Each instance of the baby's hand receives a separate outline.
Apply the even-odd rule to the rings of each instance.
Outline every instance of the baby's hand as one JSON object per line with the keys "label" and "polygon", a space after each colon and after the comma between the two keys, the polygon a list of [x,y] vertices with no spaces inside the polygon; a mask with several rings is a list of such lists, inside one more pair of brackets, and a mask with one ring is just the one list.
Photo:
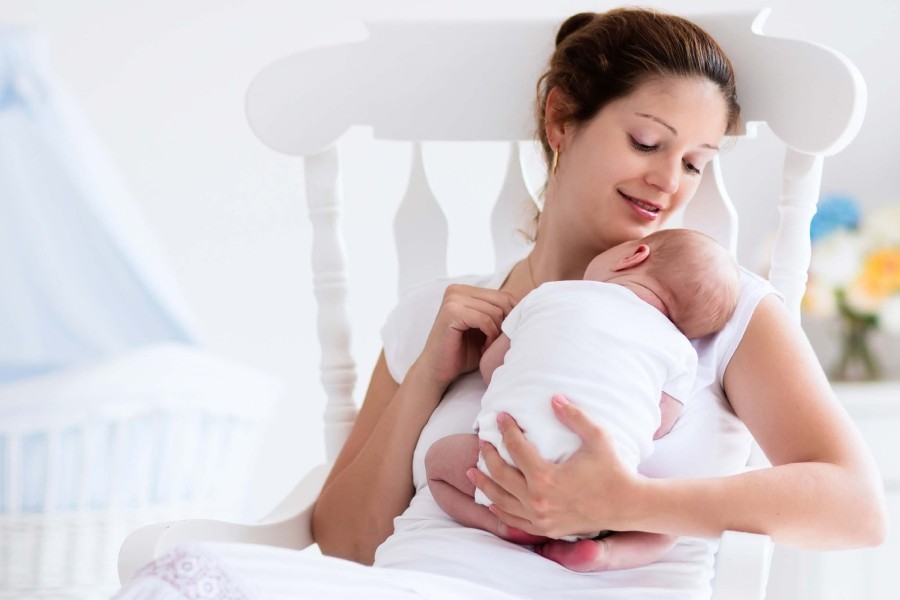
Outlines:
{"label": "baby's hand", "polygon": [[479,365],[480,371],[486,384],[490,384],[494,372],[504,361],[506,353],[509,349],[511,344],[510,339],[506,334],[502,333],[487,348],[481,358]]}
{"label": "baby's hand", "polygon": [[673,397],[663,392],[661,396],[660,406],[661,421],[659,427],[653,436],[653,440],[657,440],[669,433],[681,415],[684,407],[682,403]]}

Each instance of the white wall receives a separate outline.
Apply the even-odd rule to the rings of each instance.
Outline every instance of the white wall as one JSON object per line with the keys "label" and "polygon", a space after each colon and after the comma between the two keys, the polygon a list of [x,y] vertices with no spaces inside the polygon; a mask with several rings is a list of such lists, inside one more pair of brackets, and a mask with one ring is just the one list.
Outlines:
{"label": "white wall", "polygon": [[[285,381],[287,396],[277,412],[264,449],[263,466],[251,484],[253,514],[262,512],[290,487],[298,476],[324,457],[319,426],[324,399],[317,380],[318,356],[308,258],[310,232],[304,209],[302,164],[268,150],[248,131],[243,112],[244,90],[255,73],[269,62],[291,51],[361,31],[351,20],[360,16],[473,16],[551,14],[560,16],[586,9],[603,9],[616,3],[511,0],[502,2],[399,2],[263,0],[159,0],[153,3],[106,0],[4,0],[0,7],[0,24],[31,24],[48,36],[55,66],[104,141],[155,233],[194,311],[205,343],[214,351],[269,372]],[[900,105],[900,84],[893,73],[900,46],[900,2],[868,0],[825,7],[817,0],[768,0],[773,10],[766,32],[818,41],[842,51],[860,68],[869,86],[869,112],[861,133],[850,149],[827,161],[823,189],[849,192],[868,205],[897,201],[900,178],[895,149],[900,130],[895,107]],[[375,144],[366,131],[352,131],[344,148],[348,173],[346,226],[350,267],[363,284],[351,290],[351,317],[356,328],[353,343],[360,366],[359,396],[379,350],[378,327],[393,299],[394,275],[391,243],[377,230],[389,231],[390,216],[404,189],[408,150],[403,144],[379,142],[376,159],[354,160]],[[499,179],[485,179],[490,168],[504,164],[505,149],[442,144],[429,147],[427,153],[453,155],[454,171],[429,170],[440,198],[451,204],[450,225],[463,221],[464,199],[481,215],[475,239],[451,238],[451,271],[488,269],[487,219],[489,193],[499,187]],[[724,157],[730,191],[736,202],[752,202],[777,195],[781,151],[765,131],[756,142],[741,143]],[[748,267],[758,263],[758,239],[773,224],[774,212],[745,223],[741,255]],[[714,0],[658,1],[655,6],[684,14],[722,7]],[[727,8],[756,8],[757,2],[731,2]]]}

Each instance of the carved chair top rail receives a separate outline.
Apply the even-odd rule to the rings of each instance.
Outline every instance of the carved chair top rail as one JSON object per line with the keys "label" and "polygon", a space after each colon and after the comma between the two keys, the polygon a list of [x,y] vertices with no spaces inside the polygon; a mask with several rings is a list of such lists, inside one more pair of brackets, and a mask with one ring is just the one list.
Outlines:
{"label": "carved chair top rail", "polygon": [[[247,114],[254,132],[273,149],[287,154],[312,155],[333,143],[352,125],[371,125],[377,138],[404,140],[526,140],[534,137],[533,99],[537,80],[550,54],[560,19],[500,20],[367,21],[368,38],[310,49],[279,59],[262,70],[251,84],[247,98]],[[765,36],[762,31],[769,9],[756,12],[736,12],[690,16],[716,38],[734,63],[746,132],[753,133],[753,123],[764,122],[792,149],[809,154],[832,155],[846,146],[860,128],[866,105],[865,85],[857,68],[838,52],[810,42]]]}

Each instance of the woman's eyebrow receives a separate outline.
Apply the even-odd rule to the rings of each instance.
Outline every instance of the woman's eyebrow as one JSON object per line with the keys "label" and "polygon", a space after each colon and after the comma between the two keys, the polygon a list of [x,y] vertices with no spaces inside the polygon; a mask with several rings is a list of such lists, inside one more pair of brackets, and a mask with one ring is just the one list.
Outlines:
{"label": "woman's eyebrow", "polygon": [[[650,119],[664,126],[676,137],[678,136],[678,131],[672,126],[663,120],[656,116],[650,114],[637,112],[636,115],[640,117]],[[711,144],[705,143],[700,146],[706,148],[708,148],[717,151],[719,150],[718,146]]]}
{"label": "woman's eyebrow", "polygon": [[672,134],[677,137],[679,132],[672,126],[663,120],[651,114],[637,112],[636,115],[645,118],[650,119],[662,125],[671,131]]}

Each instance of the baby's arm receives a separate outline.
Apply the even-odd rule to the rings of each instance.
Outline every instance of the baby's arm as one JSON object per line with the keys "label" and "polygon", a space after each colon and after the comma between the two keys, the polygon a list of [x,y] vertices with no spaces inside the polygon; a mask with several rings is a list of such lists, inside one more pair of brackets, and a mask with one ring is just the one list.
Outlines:
{"label": "baby's arm", "polygon": [[480,363],[480,370],[485,383],[490,384],[492,376],[497,367],[503,364],[506,352],[510,349],[510,339],[505,333],[501,333],[499,337],[491,344],[483,354]]}
{"label": "baby's arm", "polygon": [[661,424],[653,436],[654,441],[669,433],[683,411],[683,403],[666,393],[662,392],[660,404]]}
{"label": "baby's arm", "polygon": [[546,541],[547,538],[531,535],[519,530],[505,525],[484,506],[476,503],[474,499],[475,485],[466,477],[466,471],[476,466],[479,451],[478,436],[474,434],[456,434],[439,439],[426,451],[425,462],[426,474],[429,488],[438,506],[456,521],[463,525],[488,531],[504,539],[521,544],[532,544]]}
{"label": "baby's arm", "polygon": [[601,539],[588,539],[575,542],[568,542],[560,540],[552,540],[536,548],[537,552],[546,558],[554,561],[571,570],[579,572],[588,572],[627,569],[648,565],[659,560],[676,542],[678,536],[631,531],[629,532],[616,532]]}

